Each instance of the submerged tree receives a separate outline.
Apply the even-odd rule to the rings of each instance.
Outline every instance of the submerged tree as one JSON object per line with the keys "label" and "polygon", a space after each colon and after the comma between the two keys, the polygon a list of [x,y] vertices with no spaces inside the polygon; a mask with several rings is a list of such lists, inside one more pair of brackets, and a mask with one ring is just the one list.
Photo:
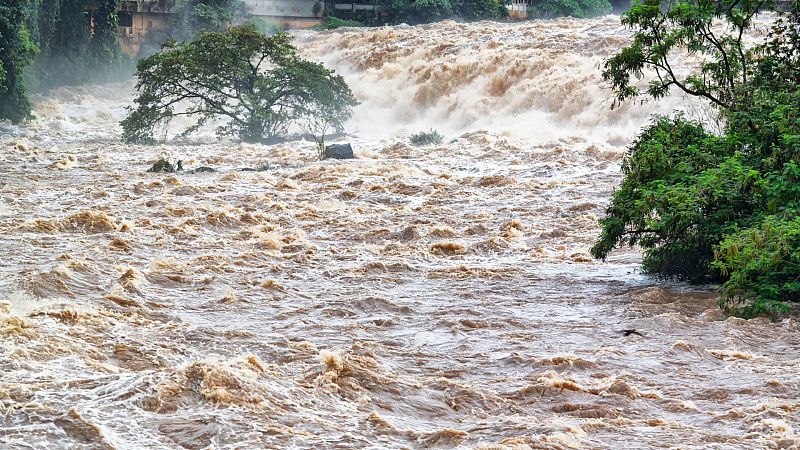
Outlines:
{"label": "submerged tree", "polygon": [[342,77],[320,65],[300,58],[285,32],[269,36],[262,35],[251,25],[232,27],[227,32],[209,32],[188,43],[167,42],[161,52],[139,61],[136,106],[122,122],[123,138],[128,142],[148,143],[153,141],[153,134],[158,125],[166,125],[173,117],[184,116],[196,118],[196,122],[182,132],[184,136],[204,126],[210,119],[224,119],[225,123],[217,128],[218,135],[233,135],[246,142],[262,142],[287,135],[293,125],[299,125],[315,114],[324,113],[334,129],[341,130],[357,102]]}
{"label": "submerged tree", "polygon": [[[611,83],[620,102],[642,95],[660,99],[673,89],[707,100],[719,113],[725,125],[722,135],[708,133],[701,125],[682,118],[658,118],[633,142],[623,162],[624,181],[614,194],[601,223],[602,233],[592,252],[596,258],[605,258],[615,247],[635,244],[645,249],[643,265],[647,272],[693,280],[722,280],[722,304],[729,312],[748,316],[765,313],[772,314],[786,308],[786,302],[800,300],[800,92],[800,2],[794,1],[789,14],[777,21],[767,42],[749,48],[743,40],[757,12],[770,8],[769,2],[745,0],[694,0],[679,2],[664,10],[658,0],[637,1],[623,16],[623,23],[635,28],[633,43],[606,61],[603,77]],[[677,50],[699,57],[700,63],[691,74],[682,76],[674,69]],[[633,79],[652,73],[647,87],[641,90]],[[727,28],[721,32],[715,21],[723,18]]]}

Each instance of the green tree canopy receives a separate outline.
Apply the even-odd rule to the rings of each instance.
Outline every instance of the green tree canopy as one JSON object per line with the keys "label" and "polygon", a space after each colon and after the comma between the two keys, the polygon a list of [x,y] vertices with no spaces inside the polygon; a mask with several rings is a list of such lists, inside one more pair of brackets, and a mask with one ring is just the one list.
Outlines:
{"label": "green tree canopy", "polygon": [[[622,23],[636,29],[633,42],[607,61],[603,73],[604,79],[611,82],[619,101],[646,94],[654,98],[665,97],[673,86],[688,94],[705,98],[716,106],[727,110],[734,107],[733,103],[738,97],[747,95],[742,89],[747,83],[748,73],[753,70],[756,59],[747,55],[748,50],[743,42],[746,33],[752,26],[752,21],[758,12],[770,5],[768,1],[740,0],[702,0],[680,1],[663,10],[659,0],[636,1],[622,16]],[[702,63],[688,75],[682,77],[675,71],[675,56],[678,51],[684,51],[702,58]],[[645,69],[654,71],[655,76],[651,79],[646,90],[642,91],[635,85],[634,80],[642,77]],[[724,19],[727,29],[722,33],[714,24],[717,19]]]}
{"label": "green tree canopy", "polygon": [[529,7],[529,15],[532,17],[545,18],[549,19],[559,17],[590,18],[612,13],[612,4],[607,0],[538,0],[533,2]]}
{"label": "green tree canopy", "polygon": [[321,65],[300,58],[285,32],[267,36],[261,34],[251,25],[233,27],[228,31],[203,33],[195,41],[184,43],[167,42],[161,52],[139,61],[136,106],[122,122],[124,140],[131,142],[152,142],[155,129],[178,116],[188,116],[196,119],[195,123],[183,131],[184,135],[195,131],[212,119],[224,119],[226,123],[217,128],[218,135],[231,135],[248,142],[262,142],[287,135],[293,125],[301,127],[303,122],[324,113],[333,127],[340,131],[357,103],[343,78]]}
{"label": "green tree canopy", "polygon": [[499,0],[460,0],[455,5],[455,14],[458,19],[469,20],[504,19],[508,15],[508,11],[506,7],[506,2]]}
{"label": "green tree canopy", "polygon": [[25,0],[7,0],[0,7],[0,119],[8,119],[15,123],[23,122],[29,118],[31,113],[31,106],[28,100],[24,80],[24,69],[30,62],[36,50],[28,32],[24,25],[24,12]]}
{"label": "green tree canopy", "polygon": [[440,21],[452,17],[454,11],[453,6],[450,0],[389,0],[386,4],[386,11],[392,22],[397,23],[405,22],[411,24],[419,24]]}
{"label": "green tree canopy", "polygon": [[[605,258],[614,248],[623,245],[638,245],[645,249],[643,267],[647,272],[693,280],[722,280],[722,305],[730,312],[747,316],[780,311],[791,301],[800,301],[800,180],[800,3],[794,1],[790,12],[777,21],[766,41],[748,48],[743,40],[757,12],[770,8],[770,3],[745,0],[694,0],[679,2],[664,10],[657,0],[638,2],[623,15],[623,22],[635,29],[633,42],[606,61],[603,77],[612,84],[619,102],[643,95],[659,99],[674,88],[706,100],[717,109],[724,127],[722,135],[707,132],[701,125],[681,117],[656,119],[631,145],[622,165],[624,180],[616,191],[601,223],[601,236],[591,251],[596,258]],[[687,52],[700,62],[688,75],[679,75],[674,68],[677,52]],[[648,75],[647,88],[640,89],[634,79]],[[714,22],[721,18],[728,27],[722,31]]]}
{"label": "green tree canopy", "polygon": [[381,25],[385,23],[407,23],[413,25],[439,21],[450,18],[461,20],[497,20],[506,18],[508,14],[507,8],[508,0],[387,0],[379,15],[354,16],[365,23],[377,24]]}

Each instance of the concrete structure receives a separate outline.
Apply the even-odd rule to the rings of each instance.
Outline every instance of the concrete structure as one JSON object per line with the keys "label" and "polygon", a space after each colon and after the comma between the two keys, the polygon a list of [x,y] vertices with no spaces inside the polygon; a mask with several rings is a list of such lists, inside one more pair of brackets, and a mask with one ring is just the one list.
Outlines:
{"label": "concrete structure", "polygon": [[[119,26],[120,42],[123,50],[131,56],[135,56],[141,53],[150,53],[158,50],[158,45],[169,36],[169,30],[172,25],[171,14],[177,0],[122,0],[119,9]],[[322,0],[242,0],[246,7],[254,18],[277,24],[285,29],[309,27],[321,23],[320,13],[314,14],[317,9],[321,12],[323,5]],[[142,48],[147,45],[153,48]]]}
{"label": "concrete structure", "polygon": [[138,54],[143,43],[147,42],[149,36],[155,38],[159,35],[166,35],[171,25],[169,14],[170,9],[175,5],[173,0],[125,0],[120,3],[119,22],[120,43],[123,50],[133,57]]}
{"label": "concrete structure", "polygon": [[509,18],[519,20],[523,20],[528,18],[528,6],[531,0],[512,0],[508,6],[509,14]]}
{"label": "concrete structure", "polygon": [[353,14],[363,11],[375,11],[376,9],[380,9],[376,4],[376,0],[355,0],[352,2],[337,2],[334,4],[334,8],[337,13],[344,12],[350,12]]}
{"label": "concrete structure", "polygon": [[[312,26],[321,23],[321,13],[323,6],[322,0],[243,0],[243,2],[253,17],[264,21],[278,23],[285,29],[294,28],[303,28]],[[318,4],[319,12],[315,14],[315,4]]]}

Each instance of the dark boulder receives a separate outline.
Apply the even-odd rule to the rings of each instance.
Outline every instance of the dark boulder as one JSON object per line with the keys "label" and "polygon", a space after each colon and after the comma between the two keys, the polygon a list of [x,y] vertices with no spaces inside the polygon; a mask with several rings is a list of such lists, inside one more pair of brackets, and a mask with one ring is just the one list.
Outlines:
{"label": "dark boulder", "polygon": [[334,144],[326,146],[324,154],[325,158],[342,159],[355,159],[350,143],[346,144]]}
{"label": "dark boulder", "polygon": [[206,166],[201,166],[193,170],[193,173],[211,173],[216,172],[216,169]]}

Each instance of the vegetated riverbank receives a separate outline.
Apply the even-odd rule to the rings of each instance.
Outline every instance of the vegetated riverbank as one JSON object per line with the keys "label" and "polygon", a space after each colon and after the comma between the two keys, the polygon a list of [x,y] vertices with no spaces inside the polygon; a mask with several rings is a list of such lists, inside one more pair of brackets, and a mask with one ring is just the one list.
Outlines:
{"label": "vegetated riverbank", "polygon": [[[202,135],[195,142],[139,147],[119,144],[117,127],[130,87],[118,85],[60,90],[37,101],[37,123],[3,135],[0,291],[1,446],[74,448],[313,447],[613,448],[673,445],[688,448],[790,448],[797,444],[800,341],[795,321],[725,319],[719,311],[714,290],[656,282],[637,273],[639,254],[628,250],[602,265],[587,254],[598,232],[597,219],[619,179],[618,164],[627,142],[652,112],[684,104],[677,96],[665,105],[608,110],[607,93],[599,86],[597,64],[629,37],[614,18],[512,24],[440,24],[301,35],[298,40],[304,55],[338,68],[362,102],[354,121],[357,161],[319,163],[311,141],[268,146],[230,144]],[[214,166],[219,173],[151,175],[144,171],[163,154],[190,167]],[[433,125],[447,136],[443,144],[425,147],[408,146],[407,135]],[[263,163],[272,168],[262,172],[237,172]]]}

